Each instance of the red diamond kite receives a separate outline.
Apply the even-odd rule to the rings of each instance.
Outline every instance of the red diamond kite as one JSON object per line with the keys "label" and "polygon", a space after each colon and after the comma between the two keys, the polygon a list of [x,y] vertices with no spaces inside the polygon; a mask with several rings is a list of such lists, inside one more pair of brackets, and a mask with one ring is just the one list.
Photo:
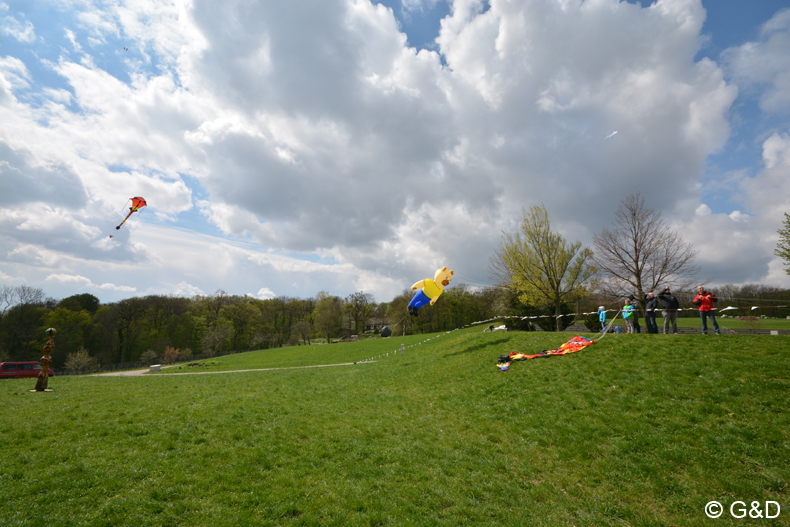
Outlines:
{"label": "red diamond kite", "polygon": [[141,197],[135,197],[131,199],[132,203],[129,214],[126,217],[115,229],[119,230],[123,224],[134,212],[138,212],[140,208],[147,206],[145,199]]}

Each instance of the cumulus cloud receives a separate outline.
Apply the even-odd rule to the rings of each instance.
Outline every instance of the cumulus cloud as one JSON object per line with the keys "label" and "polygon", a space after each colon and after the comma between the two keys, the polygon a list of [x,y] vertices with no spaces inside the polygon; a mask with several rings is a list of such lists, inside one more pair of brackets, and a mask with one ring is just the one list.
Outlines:
{"label": "cumulus cloud", "polygon": [[198,295],[203,295],[205,294],[203,290],[186,282],[183,281],[176,285],[176,286],[173,290],[169,292],[177,296],[192,297]]}
{"label": "cumulus cloud", "polygon": [[[444,20],[438,42],[450,68],[442,68],[438,53],[405,49],[390,12],[362,2],[322,2],[296,25],[291,7],[257,4],[241,18],[229,10],[227,24],[238,26],[231,40],[217,34],[215,17],[196,5],[196,21],[210,46],[199,66],[204,82],[228,101],[257,111],[200,125],[200,140],[207,153],[209,169],[202,181],[212,192],[212,219],[226,234],[249,234],[262,243],[292,250],[339,247],[377,251],[401,229],[426,220],[406,213],[461,204],[473,219],[484,223],[505,221],[521,207],[543,200],[550,209],[561,205],[567,193],[581,190],[585,198],[570,216],[597,216],[620,199],[606,189],[644,190],[660,202],[676,192],[694,189],[689,174],[700,173],[707,155],[723,144],[729,134],[726,113],[737,92],[723,81],[722,71],[710,61],[693,62],[705,13],[697,1],[662,1],[646,9],[628,3],[493,2],[487,11],[481,2],[455,2],[452,16]],[[598,140],[615,125],[625,131],[618,142],[602,145]],[[333,61],[331,71],[315,57],[329,47]],[[261,50],[266,50],[265,68],[251,67]],[[236,175],[233,187],[224,182],[228,171]],[[424,242],[448,248],[448,243],[435,239]]]}
{"label": "cumulus cloud", "polygon": [[728,214],[700,214],[701,205],[693,219],[678,227],[700,251],[698,259],[703,268],[703,274],[717,283],[767,283],[790,287],[790,275],[782,274],[783,261],[773,253],[779,240],[777,230],[781,228],[785,212],[790,211],[790,135],[774,133],[763,142],[763,167],[752,178],[742,172],[736,181],[738,200],[746,211],[735,210]]}
{"label": "cumulus cloud", "polygon": [[760,106],[765,112],[790,112],[790,7],[779,11],[760,28],[759,40],[746,43],[740,46],[727,49],[722,55],[724,62],[735,81],[750,89],[762,88],[759,98]]}
{"label": "cumulus cloud", "polygon": [[276,295],[273,291],[266,287],[260,288],[257,294],[257,298],[262,299],[269,299],[274,298],[277,296]]}
{"label": "cumulus cloud", "polygon": [[695,214],[700,217],[709,216],[712,212],[709,206],[703,203],[696,209]]}

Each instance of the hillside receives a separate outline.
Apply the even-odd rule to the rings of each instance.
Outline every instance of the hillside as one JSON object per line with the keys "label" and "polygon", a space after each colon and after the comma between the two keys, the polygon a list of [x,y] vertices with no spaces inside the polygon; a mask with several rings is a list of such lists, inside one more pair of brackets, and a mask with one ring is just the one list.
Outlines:
{"label": "hillside", "polygon": [[[0,516],[7,525],[191,525],[698,525],[706,523],[706,502],[775,501],[782,505],[781,515],[760,525],[787,525],[790,512],[790,415],[787,398],[790,381],[790,336],[612,335],[576,354],[514,363],[506,373],[496,369],[497,356],[514,351],[535,352],[560,345],[570,334],[483,332],[476,328],[432,335],[263,351],[217,358],[187,371],[215,371],[359,362],[372,358],[375,362],[335,367],[180,376],[166,373],[127,378],[57,377],[50,379],[51,393],[28,393],[35,380],[11,380],[0,383],[0,437],[5,461],[0,467]],[[406,354],[393,353],[406,343]]]}

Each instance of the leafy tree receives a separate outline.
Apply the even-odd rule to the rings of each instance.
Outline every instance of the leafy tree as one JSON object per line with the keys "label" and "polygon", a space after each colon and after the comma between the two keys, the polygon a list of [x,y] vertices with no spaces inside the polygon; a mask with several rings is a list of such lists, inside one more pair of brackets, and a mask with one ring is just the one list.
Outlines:
{"label": "leafy tree", "polygon": [[152,349],[149,349],[141,354],[140,359],[141,361],[145,362],[149,362],[149,363],[157,360],[158,356],[157,352]]}
{"label": "leafy tree", "polygon": [[96,296],[88,293],[82,293],[84,294],[73,295],[62,300],[58,303],[58,307],[63,307],[75,311],[87,310],[91,314],[95,314],[99,308],[100,302]]}
{"label": "leafy tree", "polygon": [[601,291],[610,298],[624,297],[635,292],[643,308],[645,293],[655,290],[661,284],[670,285],[677,290],[687,289],[694,280],[699,268],[692,264],[697,252],[692,244],[684,241],[681,235],[669,227],[658,212],[645,206],[645,199],[637,192],[623,199],[615,214],[616,219],[611,228],[606,228],[599,234],[594,235],[595,254],[594,260],[604,278],[600,285]]}
{"label": "leafy tree", "polygon": [[501,279],[517,292],[523,303],[534,305],[553,306],[557,331],[562,330],[562,322],[559,316],[562,312],[562,305],[576,296],[583,294],[585,283],[592,278],[596,271],[595,266],[591,264],[592,252],[589,248],[582,248],[581,242],[569,243],[561,234],[552,232],[547,212],[544,206],[532,206],[529,211],[523,210],[520,232],[514,234],[504,233],[502,241],[491,260],[491,269],[493,274]]}
{"label": "leafy tree", "polygon": [[214,355],[223,349],[227,341],[232,337],[232,329],[229,323],[217,323],[215,326],[207,328],[202,340],[202,348],[203,352],[209,355]]}
{"label": "leafy tree", "polygon": [[56,350],[58,353],[52,358],[55,364],[63,364],[64,358],[71,353],[75,353],[80,349],[84,349],[85,337],[91,326],[91,317],[87,310],[74,311],[63,307],[58,307],[47,313],[40,328],[42,332],[50,327],[57,329],[56,340]]}
{"label": "leafy tree", "polygon": [[87,330],[85,341],[85,346],[100,363],[113,363],[117,361],[116,353],[117,347],[117,334],[115,330],[115,313],[108,305],[101,305],[93,317],[91,325]]}
{"label": "leafy tree", "polygon": [[0,299],[3,303],[3,315],[0,321],[0,349],[13,360],[37,360],[41,355],[41,350],[44,343],[43,332],[39,329],[48,311],[45,305],[45,299],[43,290],[23,285],[22,286],[4,287],[1,292],[4,296]]}
{"label": "leafy tree", "polygon": [[312,328],[309,322],[305,320],[301,320],[293,325],[291,329],[291,334],[300,338],[301,338],[304,344],[309,345],[312,331]]}
{"label": "leafy tree", "polygon": [[323,335],[327,338],[327,343],[331,343],[331,337],[336,335],[341,326],[342,319],[343,301],[341,298],[331,295],[327,292],[323,291],[317,295],[317,299],[314,311],[315,315],[315,319],[314,326],[319,334]]}
{"label": "leafy tree", "polygon": [[783,223],[783,227],[778,230],[780,237],[780,239],[775,250],[775,254],[784,260],[787,274],[790,274],[790,214],[785,213],[785,219]]}
{"label": "leafy tree", "polygon": [[135,344],[139,334],[139,323],[145,311],[145,301],[140,298],[132,297],[134,298],[125,299],[110,305],[112,316],[110,319],[117,336],[116,362],[128,362],[132,360],[133,355],[136,356]]}
{"label": "leafy tree", "polygon": [[248,297],[238,297],[238,299],[223,309],[223,317],[231,323],[232,328],[231,345],[234,350],[249,349],[252,343],[252,339],[255,327],[260,325],[261,319],[261,315],[260,310],[250,303],[252,299]]}
{"label": "leafy tree", "polygon": [[206,311],[207,312],[206,319],[207,327],[214,327],[218,322],[222,308],[230,304],[232,300],[231,295],[228,295],[224,290],[218,289],[214,295],[207,297],[200,297],[203,299]]}

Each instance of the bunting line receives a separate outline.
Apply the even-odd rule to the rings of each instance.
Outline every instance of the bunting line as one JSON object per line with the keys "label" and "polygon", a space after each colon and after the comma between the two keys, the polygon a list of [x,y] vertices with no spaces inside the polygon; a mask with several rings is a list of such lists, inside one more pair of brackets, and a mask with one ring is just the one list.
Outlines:
{"label": "bunting line", "polygon": [[[557,315],[542,315],[530,316],[504,315],[495,317],[485,320],[470,323],[462,327],[467,328],[472,326],[504,319],[519,319],[521,320],[545,318],[558,318],[572,316],[586,316],[598,314],[598,310],[593,312],[572,313]],[[724,312],[730,310],[748,310],[753,311],[757,309],[767,309],[788,308],[788,305],[778,305],[776,306],[763,306],[739,307],[729,306],[725,308],[713,308],[712,311]],[[666,311],[670,312],[675,311],[693,311],[698,312],[699,308],[690,308],[664,309],[658,308],[654,310],[656,313]],[[622,311],[619,309],[607,309],[603,311],[608,313]],[[643,313],[647,311],[646,309],[636,309],[633,311],[638,311]]]}

